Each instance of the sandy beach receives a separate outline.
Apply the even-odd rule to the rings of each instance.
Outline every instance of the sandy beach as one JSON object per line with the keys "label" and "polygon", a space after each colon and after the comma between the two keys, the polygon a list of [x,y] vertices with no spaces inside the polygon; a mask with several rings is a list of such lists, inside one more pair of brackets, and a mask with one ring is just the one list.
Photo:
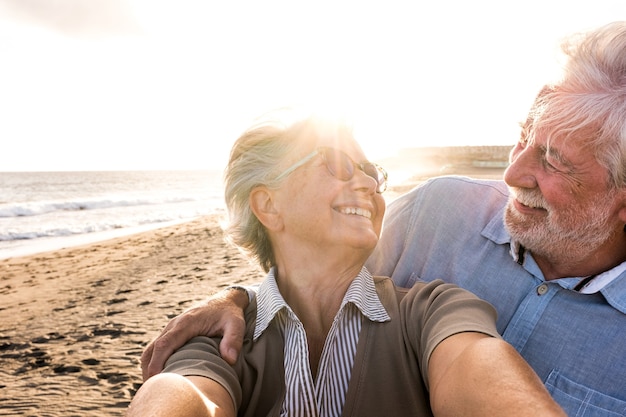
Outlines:
{"label": "sandy beach", "polygon": [[20,416],[104,416],[123,415],[134,393],[141,384],[140,355],[145,346],[173,316],[209,294],[233,282],[245,283],[258,280],[261,275],[258,268],[250,264],[238,251],[224,243],[217,217],[206,217],[191,222],[84,246],[0,261],[0,415]]}
{"label": "sandy beach", "polygon": [[[263,275],[259,268],[223,241],[218,216],[206,216],[194,221],[87,245],[22,257],[0,260],[0,416],[122,416],[134,394],[142,383],[139,358],[146,344],[158,334],[168,320],[208,295],[232,283],[246,284],[259,281]],[[390,190],[389,198],[415,185],[409,182],[405,186]],[[502,177],[499,171],[488,175],[495,178]]]}

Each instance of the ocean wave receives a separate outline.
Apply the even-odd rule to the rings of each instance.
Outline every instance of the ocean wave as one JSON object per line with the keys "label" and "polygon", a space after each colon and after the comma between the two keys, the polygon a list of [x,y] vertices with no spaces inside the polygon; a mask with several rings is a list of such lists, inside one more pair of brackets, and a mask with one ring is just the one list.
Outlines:
{"label": "ocean wave", "polygon": [[83,200],[55,202],[32,202],[18,203],[0,204],[0,218],[23,217],[35,216],[57,212],[66,212],[116,208],[117,207],[126,207],[190,202],[199,200],[189,197],[177,197],[175,198],[151,199],[105,199]]}
{"label": "ocean wave", "polygon": [[67,225],[38,230],[6,230],[0,232],[0,241],[4,242],[54,237],[64,237],[123,229],[127,229],[141,226],[178,221],[190,220],[206,213],[202,212],[186,213],[175,213],[167,214],[161,213],[155,216],[135,219],[125,219],[123,222],[110,220],[97,222],[92,222],[81,224]]}

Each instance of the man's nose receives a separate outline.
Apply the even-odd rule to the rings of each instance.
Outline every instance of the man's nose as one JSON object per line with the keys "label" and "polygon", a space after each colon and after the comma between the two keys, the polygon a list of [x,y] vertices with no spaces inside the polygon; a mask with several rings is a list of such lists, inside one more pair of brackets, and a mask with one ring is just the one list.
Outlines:
{"label": "man's nose", "polygon": [[537,185],[537,177],[540,167],[540,163],[537,156],[537,150],[531,146],[522,147],[518,144],[511,152],[509,165],[505,171],[503,177],[506,184],[512,187],[523,188],[535,188]]}

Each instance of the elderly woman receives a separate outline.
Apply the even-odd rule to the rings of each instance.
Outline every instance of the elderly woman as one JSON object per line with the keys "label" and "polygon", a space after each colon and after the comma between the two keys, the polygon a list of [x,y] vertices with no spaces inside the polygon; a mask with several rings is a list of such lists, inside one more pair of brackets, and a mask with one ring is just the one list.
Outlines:
{"label": "elderly woman", "polygon": [[287,125],[272,123],[255,125],[235,142],[225,176],[225,193],[230,221],[225,230],[229,240],[258,261],[268,274],[246,312],[247,327],[242,353],[233,367],[220,357],[217,338],[196,337],[171,357],[163,373],[148,380],[138,392],[129,409],[129,415],[353,416],[450,415],[512,415],[529,416],[564,415],[552,400],[537,377],[513,349],[497,336],[494,308],[467,292],[442,281],[416,285],[410,290],[395,288],[390,278],[372,277],[363,265],[378,242],[385,208],[386,173],[377,165],[368,161],[346,125],[312,116]]}

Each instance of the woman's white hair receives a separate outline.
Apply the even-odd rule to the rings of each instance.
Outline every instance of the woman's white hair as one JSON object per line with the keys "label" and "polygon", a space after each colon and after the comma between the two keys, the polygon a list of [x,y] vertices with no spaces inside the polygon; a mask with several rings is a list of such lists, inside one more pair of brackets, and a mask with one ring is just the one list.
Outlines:
{"label": "woman's white hair", "polygon": [[252,190],[257,186],[278,187],[283,180],[276,180],[280,173],[297,159],[314,149],[320,138],[329,134],[335,135],[352,131],[349,125],[343,118],[328,118],[312,113],[302,115],[299,111],[282,109],[268,114],[242,134],[233,145],[225,174],[225,200],[228,211],[228,222],[223,225],[226,240],[257,261],[266,272],[276,263],[269,237],[265,229],[251,210],[249,199]]}

